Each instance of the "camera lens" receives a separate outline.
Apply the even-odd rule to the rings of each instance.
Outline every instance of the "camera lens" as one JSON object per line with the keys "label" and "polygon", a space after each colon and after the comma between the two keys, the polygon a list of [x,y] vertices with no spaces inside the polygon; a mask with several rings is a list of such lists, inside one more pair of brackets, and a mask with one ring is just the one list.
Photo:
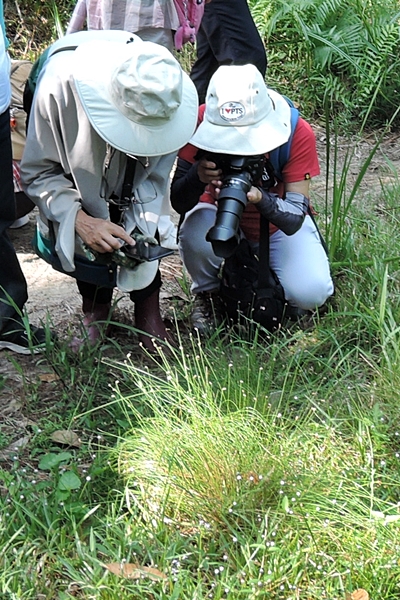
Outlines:
{"label": "camera lens", "polygon": [[206,237],[207,241],[211,242],[215,255],[223,258],[227,258],[233,253],[239,242],[239,223],[244,209],[247,203],[247,194],[251,187],[252,183],[252,177],[246,170],[234,175],[231,174],[224,178],[220,193],[218,199],[218,210],[215,224],[209,231]]}
{"label": "camera lens", "polygon": [[207,158],[214,161],[224,174],[220,193],[218,199],[218,207],[215,225],[208,232],[206,238],[212,245],[215,255],[224,258],[231,256],[240,242],[239,224],[243,211],[247,203],[247,194],[254,182],[258,182],[261,178],[265,163],[265,155],[243,156],[210,154]]}

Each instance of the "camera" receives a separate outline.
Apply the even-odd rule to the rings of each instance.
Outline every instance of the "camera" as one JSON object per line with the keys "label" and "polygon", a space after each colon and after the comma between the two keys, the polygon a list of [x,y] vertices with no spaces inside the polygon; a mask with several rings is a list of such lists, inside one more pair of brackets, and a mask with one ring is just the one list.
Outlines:
{"label": "camera", "polygon": [[265,155],[247,156],[240,156],[220,154],[204,153],[200,158],[205,156],[208,160],[213,161],[222,172],[222,185],[218,200],[218,209],[215,224],[208,232],[206,238],[212,245],[215,255],[224,258],[231,256],[240,241],[239,230],[239,223],[244,209],[247,203],[247,194],[253,184],[258,183],[262,176],[266,160]]}

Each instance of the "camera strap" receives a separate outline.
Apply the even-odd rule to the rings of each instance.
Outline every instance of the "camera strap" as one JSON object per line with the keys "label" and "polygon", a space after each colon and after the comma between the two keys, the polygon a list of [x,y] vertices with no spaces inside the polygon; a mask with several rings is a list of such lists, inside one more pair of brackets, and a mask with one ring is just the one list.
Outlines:
{"label": "camera strap", "polygon": [[124,211],[130,206],[132,199],[132,192],[137,160],[127,154],[126,159],[126,164],[124,178],[121,190],[121,193],[119,197],[113,193],[108,199],[109,209],[111,221],[120,225],[122,222]]}
{"label": "camera strap", "polygon": [[271,288],[271,273],[269,263],[270,252],[269,235],[269,220],[262,215],[260,215],[260,230],[259,253],[259,271],[258,286],[260,294],[264,290]]}
{"label": "camera strap", "polygon": [[119,203],[118,203],[121,210],[128,207],[130,205],[132,198],[132,191],[134,179],[136,168],[137,160],[127,154],[127,159],[125,171],[124,179],[122,187],[121,197]]}

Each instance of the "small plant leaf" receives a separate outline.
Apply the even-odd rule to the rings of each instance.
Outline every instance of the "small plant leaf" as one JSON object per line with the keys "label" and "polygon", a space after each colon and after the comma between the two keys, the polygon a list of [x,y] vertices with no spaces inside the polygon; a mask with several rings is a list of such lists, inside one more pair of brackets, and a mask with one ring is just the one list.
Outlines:
{"label": "small plant leaf", "polygon": [[69,499],[71,495],[71,491],[69,489],[68,491],[64,490],[57,489],[56,492],[55,497],[57,502],[63,502]]}
{"label": "small plant leaf", "polygon": [[65,471],[60,478],[58,485],[58,488],[63,491],[69,491],[79,489],[81,485],[81,479],[74,472],[70,471]]}
{"label": "small plant leaf", "polygon": [[282,499],[282,509],[286,512],[290,511],[289,510],[289,500],[287,496],[285,494]]}
{"label": "small plant leaf", "polygon": [[64,462],[68,462],[72,457],[71,453],[67,452],[62,452],[57,454],[55,453],[49,453],[43,456],[40,461],[38,467],[42,470],[51,470],[59,465]]}
{"label": "small plant leaf", "polygon": [[81,441],[77,434],[70,430],[58,430],[53,432],[51,436],[51,440],[57,443],[70,446],[81,447]]}
{"label": "small plant leaf", "polygon": [[156,568],[141,566],[137,564],[131,563],[109,563],[104,565],[107,570],[116,575],[122,577],[129,579],[139,579],[143,577],[148,577],[153,580],[167,579],[167,576]]}

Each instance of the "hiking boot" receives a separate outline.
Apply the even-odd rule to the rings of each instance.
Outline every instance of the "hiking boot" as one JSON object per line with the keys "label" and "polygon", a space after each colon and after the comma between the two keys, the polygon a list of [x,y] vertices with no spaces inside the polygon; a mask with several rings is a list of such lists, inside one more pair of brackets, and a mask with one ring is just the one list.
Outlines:
{"label": "hiking boot", "polygon": [[46,330],[38,327],[30,326],[28,331],[25,329],[16,329],[0,333],[0,350],[7,349],[20,354],[37,354],[45,349],[47,341],[55,341],[56,337],[54,334],[46,334]]}
{"label": "hiking boot", "polygon": [[222,323],[223,317],[223,309],[221,300],[217,293],[209,292],[201,292],[195,295],[191,317],[191,326],[195,329],[202,335],[206,335],[211,333]]}

